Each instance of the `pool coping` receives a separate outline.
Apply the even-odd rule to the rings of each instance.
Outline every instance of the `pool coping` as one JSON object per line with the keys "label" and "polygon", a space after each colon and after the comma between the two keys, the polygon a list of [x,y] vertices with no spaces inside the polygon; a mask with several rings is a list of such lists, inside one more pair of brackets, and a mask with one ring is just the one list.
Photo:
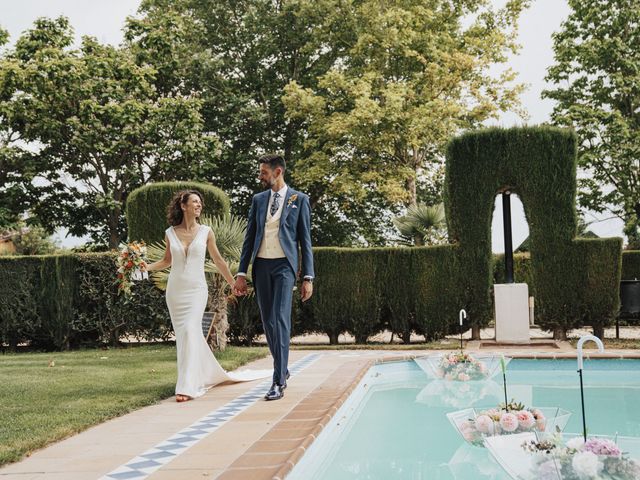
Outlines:
{"label": "pool coping", "polygon": [[[284,480],[353,392],[364,376],[373,366],[384,363],[406,361],[436,353],[412,353],[380,356],[376,358],[360,359],[344,363],[333,372],[330,377],[314,389],[291,409],[287,414],[259,439],[218,478],[222,480],[249,478],[256,480],[266,479],[277,480]],[[576,352],[544,352],[506,352],[507,357],[525,359],[577,359]],[[584,351],[584,359],[640,359],[640,352],[611,351],[603,353]],[[505,351],[493,353],[504,355]]]}

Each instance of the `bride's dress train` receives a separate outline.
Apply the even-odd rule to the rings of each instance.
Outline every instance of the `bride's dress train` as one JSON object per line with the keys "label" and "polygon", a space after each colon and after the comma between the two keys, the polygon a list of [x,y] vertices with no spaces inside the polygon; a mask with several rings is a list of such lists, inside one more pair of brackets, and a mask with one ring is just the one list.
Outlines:
{"label": "bride's dress train", "polygon": [[201,396],[211,387],[223,382],[234,382],[249,381],[272,376],[272,370],[249,370],[233,373],[226,372],[220,365],[211,351],[202,333],[201,322],[207,304],[208,292],[204,270],[207,240],[209,227],[201,225],[189,247],[185,250],[172,226],[165,231],[170,243],[172,263],[166,291],[166,300],[175,334],[177,350],[178,377],[175,391],[177,395],[186,395],[193,398]]}

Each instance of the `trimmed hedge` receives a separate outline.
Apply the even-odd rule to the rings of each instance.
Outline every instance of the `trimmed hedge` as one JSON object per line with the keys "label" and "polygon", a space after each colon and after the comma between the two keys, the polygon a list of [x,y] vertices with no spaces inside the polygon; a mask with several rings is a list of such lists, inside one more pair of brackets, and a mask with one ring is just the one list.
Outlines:
{"label": "trimmed hedge", "polygon": [[640,279],[640,250],[627,250],[622,252],[622,280],[629,280]]}
{"label": "trimmed hedge", "polygon": [[167,338],[172,330],[163,294],[148,282],[143,282],[134,286],[134,297],[130,300],[118,294],[114,281],[116,253],[85,254],[17,257],[0,257],[0,274],[9,288],[0,289],[0,342],[14,348],[21,343],[27,343],[33,348],[49,350],[61,350],[84,345],[94,345],[105,342],[116,343],[122,335],[148,339]]}
{"label": "trimmed hedge", "polygon": [[[507,189],[521,198],[530,227],[532,268],[537,300],[536,304],[537,322],[545,329],[553,330],[556,338],[564,338],[568,329],[582,325],[586,321],[607,325],[616,314],[620,274],[621,239],[602,239],[597,242],[576,241],[577,221],[575,208],[577,139],[573,132],[551,127],[520,127],[511,129],[493,128],[467,133],[451,141],[447,151],[445,198],[450,240],[455,244],[467,311],[473,311],[472,317],[478,327],[486,325],[491,316],[491,223],[495,196]],[[609,285],[614,291],[601,298],[585,287],[585,281],[590,280],[595,263],[603,268],[598,273],[603,285]],[[617,256],[618,260],[604,262]],[[590,295],[580,295],[588,290]]]}
{"label": "trimmed hedge", "polygon": [[194,182],[159,182],[148,184],[136,189],[128,196],[126,204],[126,216],[128,228],[128,235],[130,240],[143,240],[147,243],[162,242],[164,238],[164,232],[167,227],[166,208],[174,194],[179,191],[191,189],[200,191],[204,198],[205,207],[202,213],[214,216],[228,215],[230,211],[230,202],[228,196],[219,188],[206,184]]}
{"label": "trimmed hedge", "polygon": [[[458,331],[458,313],[467,300],[462,286],[467,285],[460,277],[459,252],[449,246],[434,247],[353,249],[341,248],[314,248],[317,275],[312,300],[302,304],[296,291],[293,308],[293,335],[314,332],[326,333],[334,344],[339,334],[349,332],[361,343],[386,328],[407,341],[412,331],[433,340]],[[37,348],[58,349],[117,341],[122,335],[148,339],[166,338],[172,333],[163,293],[148,282],[141,282],[134,287],[135,297],[130,301],[117,293],[113,280],[115,253],[57,256],[0,258],[0,274],[10,287],[0,290],[0,341],[11,346],[26,342]],[[592,325],[596,329],[603,327],[610,321],[611,305],[618,306],[618,288],[611,276],[602,273],[612,270],[611,263],[619,262],[619,243],[600,240],[578,240],[572,250],[573,260],[580,268],[567,274],[580,287],[561,295],[570,302],[564,308],[580,324]],[[263,330],[254,298],[242,298],[229,307],[230,339],[234,344],[250,344]],[[529,282],[531,292],[538,289],[533,274],[533,262],[525,255],[515,255],[516,280]],[[638,252],[624,255],[625,271],[637,267]],[[502,259],[495,257],[491,274],[501,282]]]}

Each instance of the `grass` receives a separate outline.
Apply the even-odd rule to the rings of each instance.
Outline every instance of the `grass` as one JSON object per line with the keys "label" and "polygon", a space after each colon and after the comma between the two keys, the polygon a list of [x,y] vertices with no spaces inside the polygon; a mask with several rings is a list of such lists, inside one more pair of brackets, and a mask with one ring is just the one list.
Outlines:
{"label": "grass", "polygon": [[[174,394],[176,375],[176,359],[175,346],[154,345],[110,350],[90,350],[56,353],[30,353],[8,354],[0,356],[0,465],[17,461],[35,450],[84,430],[92,426],[142,407],[153,404]],[[245,348],[230,347],[216,356],[224,369],[232,370],[248,362],[266,356],[268,351],[265,347]]]}

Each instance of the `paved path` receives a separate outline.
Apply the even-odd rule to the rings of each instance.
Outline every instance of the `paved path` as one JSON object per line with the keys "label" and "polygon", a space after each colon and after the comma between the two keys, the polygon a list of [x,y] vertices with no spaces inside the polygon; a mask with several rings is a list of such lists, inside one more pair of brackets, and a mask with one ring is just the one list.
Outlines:
{"label": "paved path", "polygon": [[[183,480],[215,478],[234,480],[272,478],[279,472],[304,450],[303,439],[294,436],[300,427],[282,428],[296,419],[311,428],[315,420],[306,418],[312,413],[326,420],[327,414],[322,412],[319,405],[311,405],[315,400],[324,401],[331,396],[342,397],[357,376],[358,370],[369,360],[430,353],[425,351],[334,351],[291,351],[291,376],[284,400],[266,403],[261,397],[268,387],[265,381],[220,385],[214,388],[203,397],[190,402],[178,404],[172,398],[109,421],[39,451],[24,460],[0,469],[0,480],[98,480],[141,479],[159,480],[176,479]],[[568,357],[576,351],[565,345],[561,349],[540,347],[540,353],[532,353],[530,349],[506,350],[507,355],[548,356]],[[271,357],[266,357],[247,366],[256,369],[271,368]],[[640,356],[640,350],[608,351],[612,356],[629,355]],[[329,403],[323,407],[329,413],[332,408]]]}

